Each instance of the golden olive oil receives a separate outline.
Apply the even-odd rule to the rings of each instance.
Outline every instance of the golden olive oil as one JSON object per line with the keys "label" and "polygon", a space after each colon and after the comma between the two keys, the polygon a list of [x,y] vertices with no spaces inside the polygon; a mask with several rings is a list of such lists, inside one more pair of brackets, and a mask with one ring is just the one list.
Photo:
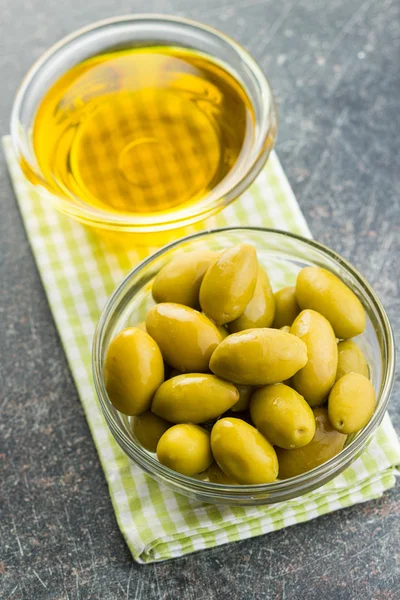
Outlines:
{"label": "golden olive oil", "polygon": [[117,51],[93,57],[77,65],[59,79],[46,94],[38,110],[33,129],[34,150],[43,176],[54,191],[104,210],[115,212],[144,213],[167,211],[184,204],[192,203],[216,187],[251,147],[254,130],[254,116],[251,103],[242,86],[228,71],[208,57],[185,49],[172,47],[153,47]]}

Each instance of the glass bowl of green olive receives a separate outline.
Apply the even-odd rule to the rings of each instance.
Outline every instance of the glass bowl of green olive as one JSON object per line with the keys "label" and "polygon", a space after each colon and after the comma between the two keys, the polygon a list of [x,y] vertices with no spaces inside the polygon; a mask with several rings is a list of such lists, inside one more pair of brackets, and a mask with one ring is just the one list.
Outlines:
{"label": "glass bowl of green olive", "polygon": [[395,358],[393,336],[386,312],[371,286],[347,261],[320,243],[287,232],[255,227],[233,227],[198,233],[172,243],[142,262],[128,274],[109,300],[99,320],[93,343],[93,376],[101,408],[113,436],[128,457],[152,477],[177,492],[206,502],[244,505],[267,504],[287,500],[316,489],[337,476],[359,456],[384,418],[393,382]]}

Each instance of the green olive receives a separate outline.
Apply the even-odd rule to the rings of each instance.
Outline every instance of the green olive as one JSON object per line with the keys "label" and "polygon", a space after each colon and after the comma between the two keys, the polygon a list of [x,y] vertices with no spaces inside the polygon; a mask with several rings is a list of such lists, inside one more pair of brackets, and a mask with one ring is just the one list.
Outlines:
{"label": "green olive", "polygon": [[277,453],[279,464],[279,479],[287,479],[302,474],[322,464],[336,455],[343,449],[347,436],[335,430],[330,423],[327,410],[322,407],[313,409],[316,425],[316,429],[315,434],[311,442],[305,446],[291,450],[277,448]]}
{"label": "green olive", "polygon": [[143,331],[147,332],[146,328],[145,321],[140,322],[139,324],[135,325],[135,327]]}
{"label": "green olive", "polygon": [[369,421],[375,409],[376,399],[374,389],[369,379],[363,375],[356,373],[347,373],[336,382],[329,395],[328,406],[329,418],[332,425],[337,431],[347,434],[355,433],[362,429]]}
{"label": "green olive", "polygon": [[291,326],[296,317],[300,312],[300,308],[297,302],[295,290],[295,286],[288,286],[281,289],[274,294],[275,302],[275,315],[272,327],[276,328],[280,328],[284,326]]}
{"label": "green olive", "polygon": [[206,469],[206,470],[196,474],[193,474],[192,477],[199,480],[203,481],[207,481],[209,480],[208,469]]}
{"label": "green olive", "polygon": [[215,325],[203,314],[189,307],[173,303],[161,303],[151,308],[147,315],[146,322],[147,331],[157,343],[166,362],[174,368],[182,372],[207,372],[209,368],[209,361],[212,353],[222,340],[222,336]]}
{"label": "green olive", "polygon": [[274,448],[262,435],[256,428],[238,418],[222,418],[215,423],[211,433],[211,444],[213,456],[221,469],[236,482],[246,485],[268,483],[275,481],[278,473],[278,462]]}
{"label": "green olive", "polygon": [[207,469],[211,464],[213,460],[210,444],[210,434],[198,425],[192,424],[179,424],[171,427],[163,434],[158,443],[157,448],[157,456],[160,463],[182,474],[190,476],[201,473]]}
{"label": "green olive", "polygon": [[200,289],[200,304],[203,312],[218,325],[222,325],[237,319],[244,311],[253,296],[256,284],[258,268],[257,256],[254,247],[248,244],[240,244],[226,250],[211,264],[204,277]]}
{"label": "green olive", "polygon": [[221,469],[216,462],[213,462],[207,471],[209,482],[216,483],[224,485],[239,485],[234,480],[225,473]]}
{"label": "green olive", "polygon": [[221,338],[224,339],[229,335],[229,331],[228,330],[225,326],[221,325],[217,325],[217,328],[221,335]]}
{"label": "green olive", "polygon": [[164,380],[164,366],[161,352],[155,341],[145,332],[137,328],[128,328],[123,330],[110,342],[104,366],[104,377],[105,385],[110,401],[117,410],[124,414],[132,416],[138,415],[149,409],[153,395]]}
{"label": "green olive", "polygon": [[369,379],[369,369],[367,361],[360,347],[352,340],[344,340],[338,343],[338,364],[336,376],[336,381],[346,374],[351,372],[360,373]]}
{"label": "green olive", "polygon": [[205,273],[213,261],[218,257],[219,253],[209,250],[204,249],[182,254],[173,259],[159,271],[153,282],[152,293],[154,299],[157,303],[164,302],[171,302],[185,305],[194,308],[199,308],[199,294],[201,283]]}
{"label": "green olive", "polygon": [[239,393],[239,400],[230,408],[234,412],[239,412],[247,410],[249,406],[251,396],[253,392],[254,388],[252,386],[244,385],[240,385],[238,384],[235,386]]}
{"label": "green olive", "polygon": [[290,326],[286,325],[287,326],[283,326],[279,328],[282,332],[283,331],[287,333],[290,333]]}
{"label": "green olive", "polygon": [[177,376],[164,382],[155,393],[152,404],[152,411],[159,416],[173,423],[189,422],[194,423],[203,423],[215,419],[235,404],[239,398],[239,393],[235,386],[219,378],[209,374],[196,373]]}
{"label": "green olive", "polygon": [[331,272],[319,267],[306,267],[299,272],[296,285],[296,296],[301,309],[312,309],[323,315],[331,324],[336,336],[340,339],[347,339],[361,334],[366,326],[366,316],[363,306],[353,291]]}
{"label": "green olive", "polygon": [[292,385],[305,399],[313,407],[321,405],[326,399],[335,380],[338,360],[338,352],[335,334],[328,320],[314,310],[303,310],[295,320],[291,328],[291,333],[299,337],[307,346],[308,360],[307,364],[292,377]]}
{"label": "green olive", "polygon": [[301,395],[287,385],[278,383],[278,384],[265,386],[257,389],[253,394],[250,407],[251,416],[255,426],[271,443],[282,448],[289,449],[298,448],[306,445],[312,440],[315,433],[315,418],[310,407]]}
{"label": "green olive", "polygon": [[252,297],[241,315],[236,319],[228,324],[229,333],[234,333],[242,330],[260,327],[270,327],[273,321],[275,312],[275,301],[268,275],[260,266],[259,266],[255,290]]}
{"label": "green olive", "polygon": [[147,411],[134,418],[132,425],[132,430],[140,444],[149,451],[155,453],[157,446],[159,440],[166,430],[171,427],[171,424],[149,411]]}
{"label": "green olive", "polygon": [[307,363],[307,348],[303,341],[290,333],[286,333],[276,329],[264,328],[246,330],[230,335],[217,347],[211,357],[210,368],[216,375],[234,383],[250,385],[264,385],[284,381],[293,375]]}

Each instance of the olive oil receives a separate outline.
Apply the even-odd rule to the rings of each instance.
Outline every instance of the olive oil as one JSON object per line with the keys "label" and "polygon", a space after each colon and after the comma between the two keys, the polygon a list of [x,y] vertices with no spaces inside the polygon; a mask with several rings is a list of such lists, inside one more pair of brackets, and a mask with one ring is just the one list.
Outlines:
{"label": "olive oil", "polygon": [[46,94],[38,110],[33,129],[33,146],[42,174],[54,192],[107,211],[125,213],[150,213],[170,210],[183,205],[188,206],[215,188],[245,155],[252,143],[254,131],[254,116],[251,103],[242,86],[223,66],[206,56],[182,48],[160,47],[121,50],[93,57],[75,66],[58,80]]}

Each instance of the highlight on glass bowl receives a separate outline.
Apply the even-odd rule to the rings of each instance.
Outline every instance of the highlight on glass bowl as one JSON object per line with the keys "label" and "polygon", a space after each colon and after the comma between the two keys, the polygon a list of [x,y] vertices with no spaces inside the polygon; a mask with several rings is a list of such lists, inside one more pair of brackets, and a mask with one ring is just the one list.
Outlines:
{"label": "highlight on glass bowl", "polygon": [[88,225],[116,231],[140,233],[167,231],[199,221],[217,212],[235,199],[250,185],[265,163],[273,146],[277,128],[276,110],[270,85],[255,61],[241,46],[223,34],[207,26],[181,18],[155,15],[136,15],[101,21],[70,35],[48,50],[28,72],[16,96],[11,121],[13,146],[26,176],[56,208]]}
{"label": "highlight on glass bowl", "polygon": [[289,233],[260,228],[228,228],[192,235],[167,246],[137,266],[119,286],[104,309],[95,334],[93,349],[94,381],[102,409],[113,436],[128,456],[150,475],[176,491],[210,503],[263,504],[292,498],[327,483],[355,460],[381,422],[388,402],[394,374],[394,344],[388,317],[374,291],[349,263],[319,243]]}

